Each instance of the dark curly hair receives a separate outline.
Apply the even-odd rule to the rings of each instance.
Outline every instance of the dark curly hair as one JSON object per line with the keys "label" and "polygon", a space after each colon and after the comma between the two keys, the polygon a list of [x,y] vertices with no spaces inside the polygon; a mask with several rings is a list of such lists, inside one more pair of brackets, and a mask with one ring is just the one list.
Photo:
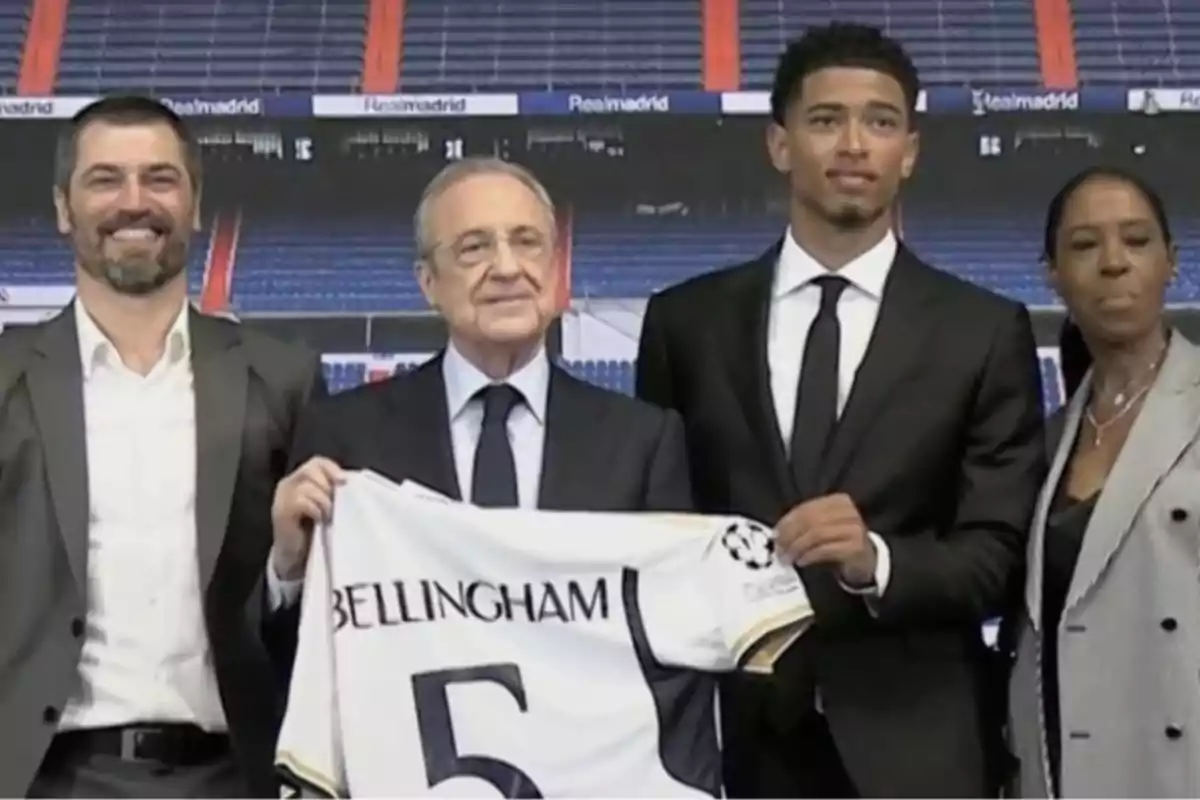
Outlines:
{"label": "dark curly hair", "polygon": [[900,43],[886,35],[877,27],[855,23],[834,22],[828,25],[809,27],[801,37],[790,42],[778,62],[770,98],[772,119],[779,125],[784,125],[788,107],[799,97],[804,79],[815,72],[832,67],[866,68],[888,75],[897,81],[904,92],[910,116],[915,112],[920,88],[918,70]]}

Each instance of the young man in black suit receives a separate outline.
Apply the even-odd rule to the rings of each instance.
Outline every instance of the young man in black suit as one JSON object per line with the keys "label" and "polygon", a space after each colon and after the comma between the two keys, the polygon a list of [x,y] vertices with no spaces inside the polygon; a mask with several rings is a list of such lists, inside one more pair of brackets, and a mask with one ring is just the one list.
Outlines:
{"label": "young man in black suit", "polygon": [[895,238],[892,213],[898,191],[916,163],[918,73],[901,46],[870,26],[838,24],[812,29],[783,53],[775,79],[767,144],[772,164],[790,182],[790,224],[784,238],[752,262],[690,280],[652,298],[646,312],[637,368],[638,396],[683,414],[696,502],[702,512],[746,514],[778,526],[781,548],[795,559],[817,612],[817,627],[792,649],[772,679],[733,676],[723,692],[727,792],[739,797],[980,796],[995,792],[999,723],[988,697],[988,657],[981,639],[981,623],[999,612],[1023,558],[1027,526],[1045,468],[1039,370],[1029,315],[1023,306],[928,266]]}

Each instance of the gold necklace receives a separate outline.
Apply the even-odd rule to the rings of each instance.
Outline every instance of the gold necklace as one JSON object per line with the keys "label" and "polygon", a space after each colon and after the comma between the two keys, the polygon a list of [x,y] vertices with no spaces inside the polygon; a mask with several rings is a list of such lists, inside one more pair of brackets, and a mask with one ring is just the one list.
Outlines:
{"label": "gold necklace", "polygon": [[1085,417],[1093,430],[1093,446],[1099,446],[1105,432],[1131,411],[1135,406],[1151,389],[1166,350],[1165,343],[1156,358],[1149,364],[1142,381],[1134,390],[1130,391],[1134,384],[1133,380],[1126,382],[1113,398],[1112,404],[1116,410],[1110,417],[1102,422],[1098,420],[1094,410],[1095,401],[1090,402],[1085,408]]}

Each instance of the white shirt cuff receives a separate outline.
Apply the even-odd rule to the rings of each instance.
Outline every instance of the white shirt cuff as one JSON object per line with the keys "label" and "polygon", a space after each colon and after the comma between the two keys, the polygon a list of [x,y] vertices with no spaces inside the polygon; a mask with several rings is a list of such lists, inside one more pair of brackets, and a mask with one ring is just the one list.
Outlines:
{"label": "white shirt cuff", "polygon": [[272,556],[268,558],[266,573],[267,596],[269,611],[274,612],[292,605],[297,602],[302,591],[303,579],[285,580],[279,576],[274,565],[273,550]]}
{"label": "white shirt cuff", "polygon": [[889,582],[891,565],[890,560],[890,551],[885,540],[874,532],[867,532],[876,552],[876,565],[873,584],[866,586],[852,586],[842,583],[842,588],[849,593],[878,599],[883,596]]}

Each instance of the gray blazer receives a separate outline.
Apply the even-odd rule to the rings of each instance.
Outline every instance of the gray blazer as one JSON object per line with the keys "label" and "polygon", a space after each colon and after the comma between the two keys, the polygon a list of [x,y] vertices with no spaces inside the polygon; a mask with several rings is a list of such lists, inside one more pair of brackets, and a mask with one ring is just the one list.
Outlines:
{"label": "gray blazer", "polygon": [[[271,534],[269,511],[275,485],[282,476],[302,406],[310,396],[325,393],[318,355],[304,347],[276,341],[253,329],[192,311],[189,316],[196,409],[197,460],[196,491],[197,552],[207,632],[233,746],[252,796],[279,797],[271,764],[286,689],[278,682],[294,650],[296,611],[269,614],[264,585]],[[83,691],[78,671],[88,600],[88,490],[82,373],[73,304],[65,312],[42,324],[4,330],[0,337],[0,616],[0,797],[24,797],[55,732],[63,704]]]}
{"label": "gray blazer", "polygon": [[[1200,797],[1200,350],[1176,330],[1157,379],[1098,500],[1081,549],[1058,632],[1062,737],[1062,791],[1066,797]],[[1062,415],[1062,433],[1035,514],[1029,545],[1025,601],[1018,624],[1016,661],[1010,683],[1009,743],[1020,764],[1015,795],[1030,798],[1049,796],[1041,700],[1040,645],[1043,542],[1048,509],[1076,438],[1092,378],[1090,372]]]}

